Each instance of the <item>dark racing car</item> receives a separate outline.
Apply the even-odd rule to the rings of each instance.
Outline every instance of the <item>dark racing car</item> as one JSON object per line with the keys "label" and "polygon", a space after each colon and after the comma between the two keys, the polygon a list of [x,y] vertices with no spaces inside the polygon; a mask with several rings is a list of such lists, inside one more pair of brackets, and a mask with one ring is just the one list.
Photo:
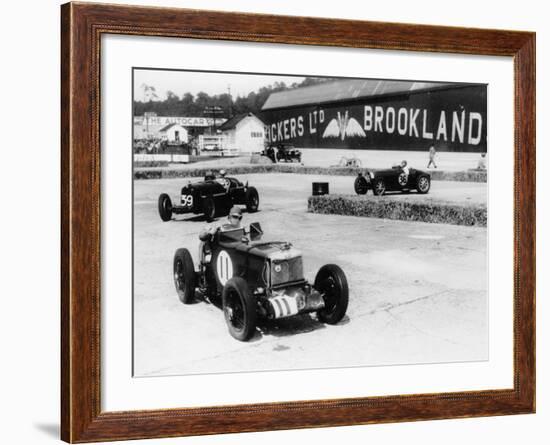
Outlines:
{"label": "dark racing car", "polygon": [[281,143],[277,145],[270,145],[264,150],[263,155],[271,159],[274,163],[281,162],[301,162],[302,154],[300,150],[295,148],[293,145]]}
{"label": "dark racing car", "polygon": [[373,190],[374,195],[383,195],[387,192],[394,191],[408,192],[415,189],[418,193],[425,194],[429,192],[431,184],[431,178],[430,174],[424,171],[406,167],[405,161],[399,165],[394,166],[390,169],[378,170],[368,170],[364,173],[359,173],[354,183],[354,189],[357,194],[366,194],[369,189]]}
{"label": "dark racing car", "polygon": [[204,181],[192,183],[190,182],[182,187],[180,197],[180,205],[173,205],[169,195],[165,193],[161,194],[158,199],[158,210],[162,221],[170,221],[173,214],[184,214],[189,213],[198,214],[204,214],[208,221],[212,221],[215,217],[227,215],[231,207],[236,204],[246,206],[247,211],[251,213],[257,211],[259,206],[259,196],[256,188],[243,183],[233,177],[216,177],[212,175],[205,176]]}
{"label": "dark racing car", "polygon": [[338,265],[328,264],[320,268],[312,285],[304,279],[301,253],[288,242],[261,242],[262,231],[259,223],[254,223],[247,234],[243,227],[226,230],[218,229],[212,236],[210,241],[204,244],[200,263],[197,270],[187,249],[181,248],[176,251],[173,264],[174,282],[180,301],[186,304],[191,303],[197,290],[211,300],[221,298],[221,304],[229,332],[235,338],[241,341],[246,341],[255,333],[258,320],[262,318],[272,320],[315,311],[319,321],[329,324],[336,324],[344,317],[348,304],[348,286],[346,276]]}

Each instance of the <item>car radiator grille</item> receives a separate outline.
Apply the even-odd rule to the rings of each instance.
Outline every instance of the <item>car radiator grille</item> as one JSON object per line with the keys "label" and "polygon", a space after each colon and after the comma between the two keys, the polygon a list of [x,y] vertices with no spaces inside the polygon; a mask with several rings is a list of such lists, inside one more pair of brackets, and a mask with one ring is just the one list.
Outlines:
{"label": "car radiator grille", "polygon": [[303,279],[303,266],[301,257],[297,257],[289,260],[276,261],[272,262],[271,270],[272,284],[274,286]]}

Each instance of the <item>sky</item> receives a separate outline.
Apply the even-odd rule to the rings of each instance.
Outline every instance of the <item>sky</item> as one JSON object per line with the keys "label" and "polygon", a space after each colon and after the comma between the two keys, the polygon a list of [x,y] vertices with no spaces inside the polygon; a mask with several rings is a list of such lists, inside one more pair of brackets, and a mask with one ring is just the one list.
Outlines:
{"label": "sky", "polygon": [[230,85],[232,97],[246,96],[251,92],[278,81],[288,84],[302,81],[305,77],[297,76],[287,76],[256,74],[236,74],[211,72],[179,71],[149,70],[138,69],[134,71],[134,100],[144,101],[144,94],[143,85],[154,86],[160,100],[165,100],[167,91],[171,91],[181,98],[187,92],[196,96],[199,92],[203,91],[210,95],[227,93]]}

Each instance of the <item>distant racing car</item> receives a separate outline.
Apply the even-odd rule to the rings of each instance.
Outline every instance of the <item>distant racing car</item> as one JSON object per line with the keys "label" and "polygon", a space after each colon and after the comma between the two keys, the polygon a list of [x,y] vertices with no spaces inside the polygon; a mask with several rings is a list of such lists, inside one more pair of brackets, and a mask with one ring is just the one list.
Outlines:
{"label": "distant racing car", "polygon": [[281,162],[295,162],[301,163],[302,155],[301,151],[290,144],[282,143],[275,145],[270,145],[264,150],[263,155],[271,159],[274,163]]}
{"label": "distant racing car", "polygon": [[354,182],[354,189],[357,194],[366,194],[369,189],[373,190],[374,195],[383,195],[389,191],[395,191],[408,192],[415,189],[418,193],[425,194],[429,192],[431,185],[431,178],[430,174],[424,171],[411,168],[405,168],[401,165],[396,165],[389,169],[377,170],[368,170],[364,173],[359,173]]}
{"label": "distant racing car", "polygon": [[348,284],[345,274],[339,266],[330,264],[320,267],[313,284],[307,282],[303,274],[302,254],[288,242],[273,241],[265,242],[260,240],[263,233],[259,223],[252,223],[248,233],[242,227],[228,230],[217,229],[209,242],[204,244],[201,262],[196,269],[188,249],[181,248],[176,251],[173,262],[174,282],[180,301],[186,304],[193,302],[197,290],[210,299],[221,297],[223,311],[229,332],[236,340],[245,341],[255,334],[258,318],[277,319],[315,311],[319,321],[329,324],[337,324],[344,316],[348,306]]}
{"label": "distant racing car", "polygon": [[207,175],[203,181],[192,183],[190,182],[182,187],[180,195],[180,205],[173,205],[170,196],[163,192],[158,199],[158,211],[162,221],[170,221],[173,214],[184,214],[189,213],[205,215],[207,221],[212,221],[215,217],[227,215],[231,207],[236,204],[245,205],[248,212],[252,213],[257,211],[259,206],[259,196],[255,187],[249,186],[248,182],[244,184],[234,177]]}

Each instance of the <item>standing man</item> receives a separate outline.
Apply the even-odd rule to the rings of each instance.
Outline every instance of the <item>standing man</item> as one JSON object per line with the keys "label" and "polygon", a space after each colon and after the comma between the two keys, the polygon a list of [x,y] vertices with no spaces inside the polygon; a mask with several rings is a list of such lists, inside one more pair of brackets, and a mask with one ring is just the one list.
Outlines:
{"label": "standing man", "polygon": [[429,164],[428,162],[427,168],[431,168],[430,167],[433,163],[434,168],[437,168],[437,164],[436,166],[435,161],[436,151],[434,145],[432,144],[429,149]]}
{"label": "standing man", "polygon": [[481,153],[481,156],[478,162],[477,169],[480,170],[486,170],[487,168],[487,166],[486,153]]}

